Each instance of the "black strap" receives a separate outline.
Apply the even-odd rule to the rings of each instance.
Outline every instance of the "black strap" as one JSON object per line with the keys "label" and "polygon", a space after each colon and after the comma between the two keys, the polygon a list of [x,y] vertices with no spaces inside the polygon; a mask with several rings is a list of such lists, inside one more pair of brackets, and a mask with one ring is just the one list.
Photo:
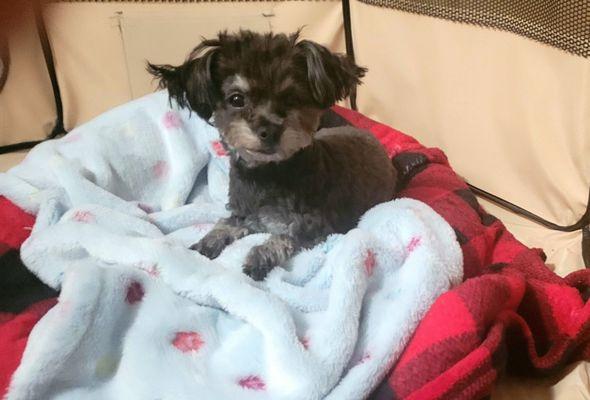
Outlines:
{"label": "black strap", "polygon": [[[56,119],[52,131],[48,134],[47,139],[53,139],[63,134],[67,133],[64,126],[63,113],[63,106],[60,89],[56,73],[53,54],[48,37],[42,12],[42,6],[38,2],[34,2],[34,8],[35,20],[40,42],[52,88],[56,112]],[[43,141],[26,141],[3,146],[0,146],[0,154],[10,153],[11,152],[29,149]]]}
{"label": "black strap", "polygon": [[532,221],[549,229],[565,232],[572,232],[583,229],[590,225],[590,195],[589,193],[588,205],[584,214],[576,223],[566,226],[556,224],[545,219],[535,214],[512,203],[488,192],[473,185],[469,184],[468,185],[475,194],[503,207]]}
{"label": "black strap", "polygon": [[67,133],[64,126],[63,115],[63,106],[60,89],[56,73],[53,54],[47,33],[43,15],[42,5],[38,2],[34,2],[35,19],[40,41],[42,48],[44,57],[52,87],[56,112],[56,121],[53,129],[48,136],[48,139],[52,139],[64,134]]}
{"label": "black strap", "polygon": [[43,142],[45,140],[39,140],[35,141],[28,141],[22,142],[6,145],[0,147],[0,154],[4,154],[14,152],[20,151],[27,150],[32,148],[38,144]]}
{"label": "black strap", "polygon": [[590,192],[585,212],[579,220],[574,224],[565,226],[556,224],[545,219],[525,209],[475,186],[468,183],[468,185],[475,194],[511,211],[516,214],[521,216],[547,228],[553,230],[565,232],[572,232],[582,230],[582,256],[585,267],[590,269]]}
{"label": "black strap", "polygon": [[[354,47],[353,45],[352,30],[351,21],[350,4],[349,0],[341,0],[342,8],[344,29],[345,39],[346,53],[349,58],[353,61],[355,61]],[[357,107],[356,98],[357,92],[355,87],[352,91],[349,97],[350,101],[351,108],[356,111]]]}

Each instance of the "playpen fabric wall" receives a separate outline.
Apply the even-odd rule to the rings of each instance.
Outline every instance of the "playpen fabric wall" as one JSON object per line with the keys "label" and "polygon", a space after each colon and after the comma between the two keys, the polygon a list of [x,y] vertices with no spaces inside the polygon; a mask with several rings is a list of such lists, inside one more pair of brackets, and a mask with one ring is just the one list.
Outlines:
{"label": "playpen fabric wall", "polygon": [[[350,5],[354,51],[358,63],[370,68],[363,86],[359,88],[357,102],[359,111],[414,136],[428,146],[438,146],[446,152],[455,170],[470,182],[562,225],[572,224],[585,212],[590,184],[590,60],[509,32],[463,24],[376,6],[353,0]],[[86,1],[53,2],[44,7],[44,15],[63,101],[65,126],[68,130],[110,108],[153,91],[154,85],[144,68],[144,61],[179,63],[202,36],[210,36],[222,28],[291,31],[305,25],[303,35],[344,53],[345,44],[341,2],[325,1],[190,2]],[[0,145],[43,138],[52,129],[55,119],[54,98],[32,18],[8,39],[12,63],[4,90],[0,94]],[[556,272],[562,275],[582,267],[581,232],[565,233],[548,230],[483,200],[486,209],[503,220],[516,237],[529,246],[543,248]],[[589,397],[587,363],[582,363],[560,382],[559,377],[532,385],[507,379],[500,385],[493,398],[538,398],[542,396],[565,399]],[[14,153],[0,156],[0,167],[3,171],[20,160],[25,153]]]}

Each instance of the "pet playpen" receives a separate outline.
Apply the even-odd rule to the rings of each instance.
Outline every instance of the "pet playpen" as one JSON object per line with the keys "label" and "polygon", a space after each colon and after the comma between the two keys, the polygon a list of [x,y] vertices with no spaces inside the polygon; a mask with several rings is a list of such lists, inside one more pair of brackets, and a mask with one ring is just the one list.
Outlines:
{"label": "pet playpen", "polygon": [[[590,3],[586,0],[505,1],[487,0],[476,2],[416,0],[277,1],[71,1],[54,1],[22,10],[21,23],[0,40],[1,67],[0,90],[0,167],[3,172],[21,161],[34,143],[66,132],[115,106],[152,92],[155,85],[145,69],[145,59],[158,63],[179,63],[200,38],[211,36],[221,29],[247,28],[258,31],[292,32],[304,25],[303,36],[351,56],[370,70],[354,97],[347,104],[367,116],[411,135],[427,146],[442,148],[457,174],[470,183],[486,210],[500,219],[522,244],[545,251],[547,267],[563,277],[590,264],[589,223],[590,149]],[[481,377],[481,385],[487,387],[495,380],[492,399],[527,398],[580,399],[590,396],[588,363],[547,368],[543,378],[505,376]],[[567,359],[588,359],[589,332],[574,339],[581,343]],[[482,394],[470,386],[452,393],[467,399]],[[422,398],[417,389],[399,397]],[[424,365],[416,367],[415,374],[421,374]],[[8,377],[11,371],[0,369]]]}

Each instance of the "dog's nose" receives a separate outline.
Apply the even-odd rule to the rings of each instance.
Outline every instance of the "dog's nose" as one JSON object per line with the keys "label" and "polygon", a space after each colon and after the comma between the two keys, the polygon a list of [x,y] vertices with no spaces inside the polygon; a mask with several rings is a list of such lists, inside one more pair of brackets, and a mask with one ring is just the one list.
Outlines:
{"label": "dog's nose", "polygon": [[268,138],[269,134],[268,130],[265,128],[263,128],[259,130],[258,135],[260,138],[264,140]]}
{"label": "dog's nose", "polygon": [[278,140],[279,136],[280,136],[281,126],[273,124],[269,124],[261,126],[257,129],[257,134],[260,139],[265,142],[272,142]]}

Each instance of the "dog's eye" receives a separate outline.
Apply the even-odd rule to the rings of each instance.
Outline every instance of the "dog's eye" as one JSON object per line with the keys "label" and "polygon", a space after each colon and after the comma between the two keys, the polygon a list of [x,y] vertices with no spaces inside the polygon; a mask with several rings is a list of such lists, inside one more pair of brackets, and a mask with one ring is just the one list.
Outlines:
{"label": "dog's eye", "polygon": [[245,105],[245,100],[244,96],[238,93],[237,93],[230,95],[227,100],[230,105],[235,108],[243,108]]}

